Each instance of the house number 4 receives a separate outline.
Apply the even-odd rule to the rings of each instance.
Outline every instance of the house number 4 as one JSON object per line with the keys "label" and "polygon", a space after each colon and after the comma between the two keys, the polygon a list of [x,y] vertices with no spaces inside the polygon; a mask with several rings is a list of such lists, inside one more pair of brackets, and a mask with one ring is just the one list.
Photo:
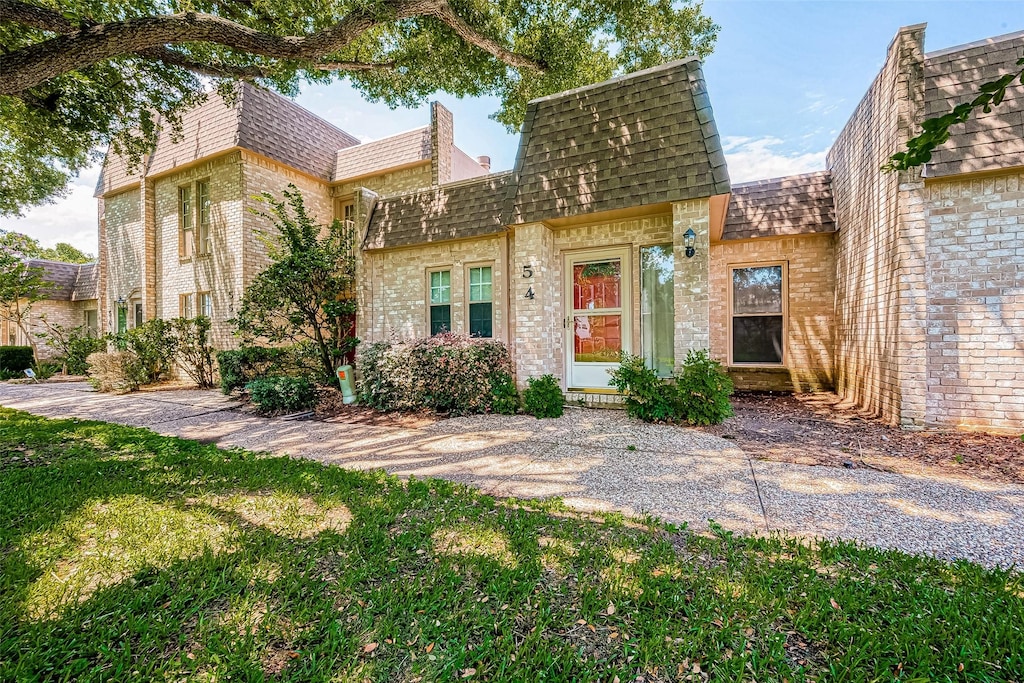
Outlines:
{"label": "house number 4", "polygon": [[531,285],[524,296],[524,298],[528,299],[532,299],[531,300],[535,298],[535,294],[533,289]]}
{"label": "house number 4", "polygon": [[534,272],[533,271],[532,265],[523,265],[523,271],[522,278],[529,278],[533,277]]}

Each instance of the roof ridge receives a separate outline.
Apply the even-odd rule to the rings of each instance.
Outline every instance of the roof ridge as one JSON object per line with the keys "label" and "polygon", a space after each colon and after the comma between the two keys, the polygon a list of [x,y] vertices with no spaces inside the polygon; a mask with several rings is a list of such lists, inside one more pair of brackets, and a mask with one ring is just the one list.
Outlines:
{"label": "roof ridge", "polygon": [[358,144],[336,150],[340,153],[347,151],[358,151],[365,146],[377,143],[390,141],[397,137],[420,131],[430,131],[430,125],[423,125],[386,136],[372,140],[364,141],[360,141]]}
{"label": "roof ridge", "polygon": [[90,261],[83,263],[77,263],[53,259],[49,259],[38,257],[30,257],[25,259],[26,262],[39,262],[73,266],[77,267],[85,265],[96,264],[97,260]]}
{"label": "roof ridge", "polygon": [[583,92],[621,83],[636,78],[671,69],[694,62],[700,63],[700,58],[696,56],[692,56],[675,60],[651,67],[618,75],[595,83],[555,93],[530,100],[527,104],[539,103],[563,98]]}
{"label": "roof ridge", "polygon": [[1017,31],[1005,34],[983,38],[978,40],[930,52],[927,52],[923,55],[925,60],[936,58],[978,47],[988,46],[1024,37],[1024,30]]}
{"label": "roof ridge", "polygon": [[473,177],[471,178],[425,187],[387,195],[380,198],[382,202],[403,197],[413,196],[423,194],[434,193],[440,190],[470,185],[480,183],[487,180],[495,180],[505,176],[511,176],[513,173],[512,169]]}
{"label": "roof ridge", "polygon": [[823,169],[821,170],[813,171],[797,174],[779,176],[733,184],[731,188],[736,189],[749,187],[776,182],[783,180],[790,179],[809,177],[817,175],[831,175],[830,169]]}

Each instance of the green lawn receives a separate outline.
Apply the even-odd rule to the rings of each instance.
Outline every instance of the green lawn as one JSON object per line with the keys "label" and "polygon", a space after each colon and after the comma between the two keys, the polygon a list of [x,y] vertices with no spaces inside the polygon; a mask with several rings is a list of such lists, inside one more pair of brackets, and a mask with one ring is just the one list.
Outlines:
{"label": "green lawn", "polygon": [[1021,575],[831,543],[812,550],[791,540],[696,535],[649,520],[582,517],[554,505],[499,501],[442,481],[402,481],[308,462],[233,451],[104,423],[44,419],[0,408],[0,680],[433,681],[463,680],[548,681],[790,680],[1024,680],[1024,579]]}

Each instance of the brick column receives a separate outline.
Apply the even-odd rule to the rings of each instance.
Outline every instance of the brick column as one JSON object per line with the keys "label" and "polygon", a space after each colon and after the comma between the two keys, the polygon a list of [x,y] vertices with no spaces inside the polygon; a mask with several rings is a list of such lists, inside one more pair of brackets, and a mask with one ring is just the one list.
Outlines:
{"label": "brick column", "polygon": [[453,114],[438,102],[432,102],[431,107],[431,158],[432,184],[436,185],[450,182],[452,177],[452,147],[454,143],[454,131]]}
{"label": "brick column", "polygon": [[[675,358],[677,366],[683,361],[690,350],[710,349],[709,267],[710,261],[709,215],[710,205],[707,198],[673,203],[673,237],[675,266],[674,277],[675,312]],[[695,255],[687,259],[685,254],[684,235],[689,228],[696,232]]]}
{"label": "brick column", "polygon": [[[561,373],[562,362],[558,355],[564,330],[558,298],[558,270],[551,229],[540,223],[518,226],[515,230],[514,245],[510,266],[511,317],[514,321],[510,345],[516,368],[517,383],[522,387],[528,378],[550,373],[562,380]],[[534,276],[522,278],[523,266],[530,266]],[[525,298],[532,287],[534,298]]]}

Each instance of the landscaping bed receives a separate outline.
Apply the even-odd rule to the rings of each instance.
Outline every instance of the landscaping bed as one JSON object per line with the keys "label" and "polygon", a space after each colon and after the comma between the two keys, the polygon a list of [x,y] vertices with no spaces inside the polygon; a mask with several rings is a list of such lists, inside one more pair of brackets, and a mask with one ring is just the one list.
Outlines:
{"label": "landscaping bed", "polygon": [[908,474],[923,473],[934,475],[978,478],[1002,482],[1024,483],[1024,442],[1018,437],[959,431],[908,431],[886,425],[878,420],[842,406],[835,394],[785,394],[739,393],[731,398],[735,414],[720,425],[704,428],[707,432],[731,439],[751,457],[784,462],[841,467],[869,467]]}
{"label": "landscaping bed", "polygon": [[233,451],[107,423],[47,419],[0,408],[0,680],[243,680],[336,681],[547,680],[608,681],[883,679],[1012,681],[1024,678],[1024,574],[864,548],[843,542],[808,545],[792,538],[742,538],[713,526],[714,535],[698,535],[656,521],[576,514],[555,503],[500,501],[445,481],[408,481],[296,459]]}

